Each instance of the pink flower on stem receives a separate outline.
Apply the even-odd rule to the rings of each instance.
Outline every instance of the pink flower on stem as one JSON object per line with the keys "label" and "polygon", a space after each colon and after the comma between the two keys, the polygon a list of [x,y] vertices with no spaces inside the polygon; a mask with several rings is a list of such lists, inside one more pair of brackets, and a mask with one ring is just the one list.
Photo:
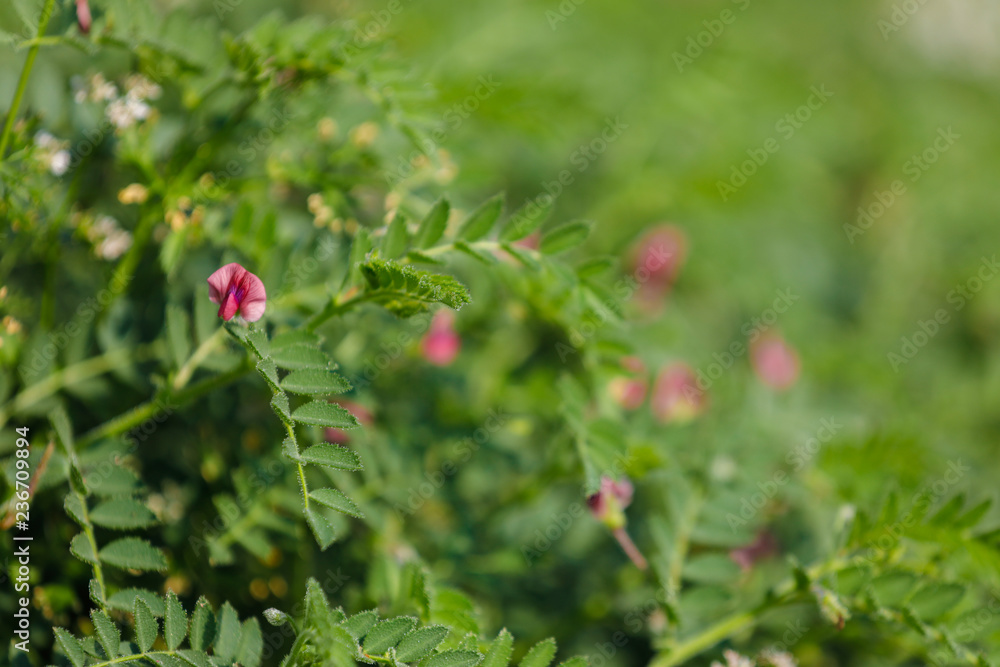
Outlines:
{"label": "pink flower on stem", "polygon": [[637,296],[639,301],[651,307],[658,306],[675,281],[685,261],[687,253],[687,237],[681,229],[673,225],[661,225],[648,232],[641,238],[633,252],[632,266],[633,276],[640,286]]}
{"label": "pink flower on stem", "polygon": [[76,0],[76,12],[77,20],[80,31],[84,34],[89,34],[92,21],[88,0]]}
{"label": "pink flower on stem", "polygon": [[266,292],[262,281],[256,276],[237,263],[230,263],[215,271],[208,279],[210,290],[210,300],[221,305],[217,315],[227,322],[239,313],[248,322],[258,321],[263,315],[266,305]]}
{"label": "pink flower on stem", "polygon": [[796,351],[782,338],[775,334],[767,334],[751,344],[750,355],[752,365],[758,377],[763,384],[775,390],[786,390],[796,383],[800,370],[800,363]]}
{"label": "pink flower on stem", "polygon": [[440,366],[447,366],[451,364],[459,353],[461,346],[461,338],[454,329],[454,315],[451,311],[441,310],[436,313],[431,323],[429,330],[422,339],[421,346],[422,353],[425,359],[433,364]]}
{"label": "pink flower on stem", "polygon": [[621,375],[611,379],[608,386],[611,396],[623,409],[631,411],[639,408],[645,400],[648,387],[648,383],[646,379],[646,368],[643,362],[638,357],[623,357],[620,364],[631,375]]}
{"label": "pink flower on stem", "polygon": [[599,492],[588,497],[587,502],[593,515],[608,527],[626,554],[639,569],[644,570],[648,567],[647,562],[626,531],[625,527],[627,522],[624,511],[632,501],[634,488],[630,481],[624,478],[617,482],[607,476],[602,476]]}
{"label": "pink flower on stem", "polygon": [[707,407],[707,394],[699,386],[694,372],[685,363],[676,363],[662,369],[656,379],[651,397],[651,409],[654,416],[658,421],[665,423],[677,422],[684,423],[692,420],[703,412]]}

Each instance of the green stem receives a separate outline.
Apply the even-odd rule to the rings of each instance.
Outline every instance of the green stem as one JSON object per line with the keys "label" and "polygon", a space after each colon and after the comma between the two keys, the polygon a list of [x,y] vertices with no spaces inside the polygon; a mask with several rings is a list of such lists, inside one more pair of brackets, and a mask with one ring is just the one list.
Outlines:
{"label": "green stem", "polygon": [[119,349],[73,364],[53,373],[40,382],[32,385],[21,392],[12,400],[0,408],[0,426],[6,423],[10,416],[23,411],[64,388],[84,381],[128,364],[130,360],[143,361],[159,356],[161,345],[157,343],[151,343],[132,349]]}
{"label": "green stem", "polygon": [[108,421],[85,434],[78,443],[82,447],[88,446],[100,439],[121,434],[139,425],[162,412],[179,407],[237,379],[253,368],[246,360],[233,369],[206,379],[179,392],[156,398],[139,405],[131,410]]}
{"label": "green stem", "polygon": [[[300,460],[295,461],[296,466],[303,498],[304,510],[309,510],[309,501],[308,488],[304,468]],[[296,453],[298,453],[298,446],[294,432],[294,428],[290,423],[285,423],[286,429],[292,441],[295,445]]]}
{"label": "green stem", "polygon": [[168,651],[154,651],[120,657],[98,663],[94,663],[89,667],[105,667],[111,665],[120,664],[144,659],[150,656],[154,656],[158,655],[180,657],[180,654],[176,651],[166,650]]}
{"label": "green stem", "polygon": [[[35,43],[30,48],[20,75],[16,91],[9,110],[7,118],[0,136],[0,162],[3,161],[10,139],[12,129],[25,93],[27,85],[39,48],[39,44]],[[37,35],[38,39],[43,36],[54,9],[55,0],[46,0],[38,25]]]}
{"label": "green stem", "polygon": [[100,590],[101,597],[100,604],[102,610],[106,612],[107,589],[99,557],[97,559],[98,549],[95,533],[89,515],[86,496],[74,489],[74,493],[78,497],[82,511],[84,522],[83,529],[96,561],[91,565]]}
{"label": "green stem", "polygon": [[314,331],[325,322],[332,317],[343,313],[359,303],[365,301],[365,295],[360,294],[341,302],[337,302],[339,297],[335,297],[330,300],[323,310],[315,314],[306,324],[306,329],[311,332]]}
{"label": "green stem", "polygon": [[[748,611],[738,612],[728,616],[691,637],[678,643],[655,656],[647,667],[675,667],[737,633],[754,625],[766,610],[791,602],[798,594],[795,579],[788,579],[777,586],[774,590],[774,596]],[[829,573],[846,567],[851,561],[836,559],[811,567],[807,572],[809,579],[814,580]]]}
{"label": "green stem", "polygon": [[214,350],[226,337],[226,329],[221,327],[216,332],[204,341],[195,351],[179,370],[172,384],[173,390],[177,391],[184,387],[190,379],[193,373],[199,366]]}

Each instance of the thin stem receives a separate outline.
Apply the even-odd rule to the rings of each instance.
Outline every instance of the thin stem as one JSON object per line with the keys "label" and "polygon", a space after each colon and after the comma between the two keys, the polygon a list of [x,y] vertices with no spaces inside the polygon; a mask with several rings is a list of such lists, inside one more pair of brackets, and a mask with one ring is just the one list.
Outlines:
{"label": "thin stem", "polygon": [[648,563],[638,548],[634,543],[624,528],[623,527],[614,529],[613,534],[622,548],[636,567],[641,570],[646,570],[648,567]]}
{"label": "thin stem", "polygon": [[94,663],[89,667],[105,667],[111,665],[120,664],[143,659],[152,656],[159,655],[181,657],[177,651],[165,650],[167,651],[155,651],[120,657],[98,663]]}
{"label": "thin stem", "polygon": [[162,412],[179,407],[237,379],[251,370],[252,366],[246,360],[233,369],[206,379],[191,386],[182,391],[162,397],[158,397],[137,406],[131,410],[108,421],[85,434],[78,442],[81,447],[87,446],[100,439],[121,434],[139,425]]}
{"label": "thin stem", "polygon": [[[16,91],[9,110],[7,118],[0,136],[0,163],[4,159],[10,139],[12,129],[25,93],[32,68],[40,46],[36,41],[30,48],[20,75]],[[38,25],[37,35],[38,39],[43,36],[54,9],[55,0],[46,0]]]}
{"label": "thin stem", "polygon": [[220,327],[216,332],[202,343],[182,366],[175,377],[172,386],[174,391],[178,391],[184,387],[190,379],[194,372],[198,367],[226,337],[226,332],[225,328]]}
{"label": "thin stem", "polygon": [[131,360],[144,361],[154,358],[159,354],[161,345],[157,343],[152,343],[132,349],[119,349],[73,364],[53,373],[41,381],[25,389],[9,402],[0,408],[0,426],[6,423],[10,416],[32,406],[66,387],[71,386],[115,369],[126,364]]}
{"label": "thin stem", "polygon": [[[306,512],[309,508],[309,501],[308,488],[304,468],[300,460],[295,460],[298,475],[303,498],[304,509]],[[285,423],[286,429],[293,443],[295,443],[296,452],[297,454],[298,446],[294,432],[294,428],[290,423]]]}
{"label": "thin stem", "polygon": [[365,300],[365,295],[360,294],[347,299],[347,300],[338,303],[338,297],[335,297],[330,300],[323,310],[317,313],[307,322],[306,327],[308,331],[313,332],[327,320],[336,315],[341,314]]}

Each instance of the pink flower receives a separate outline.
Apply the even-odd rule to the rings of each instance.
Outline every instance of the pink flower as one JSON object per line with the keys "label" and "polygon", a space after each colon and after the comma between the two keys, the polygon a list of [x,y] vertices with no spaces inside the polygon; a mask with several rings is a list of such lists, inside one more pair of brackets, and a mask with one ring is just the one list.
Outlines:
{"label": "pink flower", "polygon": [[[333,402],[346,409],[354,415],[362,426],[367,426],[373,422],[373,417],[370,411],[365,407],[352,401],[346,400],[335,400]],[[346,429],[328,427],[324,429],[324,437],[326,441],[332,444],[345,445],[349,443],[351,439],[350,434]]]}
{"label": "pink flower", "polygon": [[266,305],[266,293],[262,281],[256,276],[237,263],[230,263],[215,271],[207,280],[210,287],[210,299],[215,303],[221,304],[217,315],[227,322],[238,313],[249,322],[258,321],[264,313]]}
{"label": "pink flower", "polygon": [[629,506],[632,500],[634,487],[626,477],[617,482],[608,476],[602,476],[601,485],[598,492],[588,497],[587,502],[590,509],[594,516],[601,521],[606,521],[611,518],[614,513],[620,512]]}
{"label": "pink flower", "polygon": [[762,530],[755,538],[753,542],[747,545],[731,550],[728,556],[744,571],[749,571],[756,562],[775,556],[779,553],[779,545],[773,534],[766,530]]}
{"label": "pink flower", "polygon": [[626,478],[616,482],[608,476],[602,476],[600,490],[588,498],[587,503],[593,515],[608,527],[627,555],[639,569],[644,570],[648,567],[648,563],[625,530],[626,522],[624,511],[631,503],[634,491],[632,483]]}
{"label": "pink flower", "polygon": [[762,383],[771,388],[779,391],[790,388],[797,380],[800,370],[800,363],[797,353],[784,339],[777,335],[768,334],[751,344],[750,355],[752,365],[758,377]]}
{"label": "pink flower", "polygon": [[76,0],[76,14],[79,28],[83,34],[89,34],[92,20],[88,0]]}
{"label": "pink flower", "polygon": [[662,369],[656,379],[651,397],[651,409],[655,418],[664,423],[677,422],[682,423],[690,421],[702,413],[707,407],[708,400],[705,392],[699,388],[694,372],[686,364],[676,363]]}
{"label": "pink flower", "polygon": [[685,261],[687,253],[687,237],[680,228],[672,225],[662,225],[651,230],[642,237],[633,252],[632,265],[633,277],[640,285],[637,297],[640,302],[650,307],[658,306],[675,281]]}
{"label": "pink flower", "polygon": [[645,400],[648,387],[648,383],[646,379],[646,368],[641,359],[634,357],[623,357],[620,364],[631,375],[623,375],[612,378],[609,383],[608,388],[612,398],[617,403],[624,409],[631,411],[639,408]]}
{"label": "pink flower", "polygon": [[461,338],[454,329],[454,315],[451,311],[441,310],[436,313],[431,323],[429,330],[422,340],[421,345],[422,353],[425,359],[433,364],[440,366],[447,366],[451,364],[460,351],[461,345]]}

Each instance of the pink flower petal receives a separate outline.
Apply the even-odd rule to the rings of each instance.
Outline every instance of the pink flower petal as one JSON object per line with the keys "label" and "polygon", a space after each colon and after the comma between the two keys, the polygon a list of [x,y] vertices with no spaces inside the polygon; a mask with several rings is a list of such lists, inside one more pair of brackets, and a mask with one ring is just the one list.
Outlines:
{"label": "pink flower petal", "polygon": [[457,356],[461,347],[461,339],[453,327],[454,315],[449,311],[439,311],[433,318],[430,329],[421,342],[421,348],[424,358],[431,363],[440,366],[446,366],[451,364]]}
{"label": "pink flower petal", "polygon": [[217,270],[207,279],[210,289],[210,299],[215,303],[221,303],[230,284],[231,279],[236,272],[245,272],[245,270],[239,263],[230,263]]}
{"label": "pink flower petal", "polygon": [[651,397],[651,409],[655,418],[664,423],[677,422],[682,423],[692,420],[703,412],[707,407],[707,395],[699,386],[694,373],[686,364],[676,363],[661,370],[656,380]]}

